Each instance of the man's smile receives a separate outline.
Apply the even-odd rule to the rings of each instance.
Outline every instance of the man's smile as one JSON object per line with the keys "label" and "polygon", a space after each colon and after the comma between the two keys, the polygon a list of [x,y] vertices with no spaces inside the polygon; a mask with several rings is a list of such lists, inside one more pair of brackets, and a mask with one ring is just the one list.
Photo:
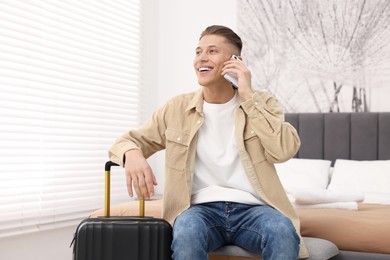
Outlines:
{"label": "man's smile", "polygon": [[204,66],[199,68],[198,67],[198,71],[202,73],[203,72],[208,72],[212,70],[214,68],[212,67]]}

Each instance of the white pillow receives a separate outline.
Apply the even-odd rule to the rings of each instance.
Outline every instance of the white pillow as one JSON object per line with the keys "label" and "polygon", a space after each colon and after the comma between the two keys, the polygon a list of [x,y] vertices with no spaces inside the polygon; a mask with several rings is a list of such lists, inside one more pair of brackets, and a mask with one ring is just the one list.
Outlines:
{"label": "white pillow", "polygon": [[372,193],[381,194],[388,200],[390,193],[390,160],[383,160],[361,161],[351,160],[337,159],[335,163],[334,170],[328,189],[341,191],[344,190],[350,190],[363,192],[365,195],[364,203],[374,203],[379,199],[376,195],[374,200],[369,199],[373,196],[367,196]]}
{"label": "white pillow", "polygon": [[327,160],[315,159],[305,159],[293,158],[283,163],[275,164],[277,172],[283,186],[288,193],[294,193],[297,191],[304,189],[326,189],[329,181],[329,175],[330,171],[331,161]]}

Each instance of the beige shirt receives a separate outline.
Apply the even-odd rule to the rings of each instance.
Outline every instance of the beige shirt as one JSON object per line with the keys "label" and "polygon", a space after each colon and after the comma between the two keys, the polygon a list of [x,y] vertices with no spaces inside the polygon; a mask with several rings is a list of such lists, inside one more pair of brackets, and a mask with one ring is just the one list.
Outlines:
{"label": "beige shirt", "polygon": [[[192,184],[194,170],[197,139],[197,133],[204,119],[202,111],[203,107],[203,93],[201,88],[199,91],[181,95],[173,98],[155,112],[151,118],[141,128],[125,133],[116,141],[109,151],[109,156],[111,160],[123,166],[125,152],[132,149],[140,149],[147,158],[159,150],[166,149],[165,168],[165,183],[163,199],[163,213],[162,217],[172,224],[179,214],[190,207]],[[254,93],[251,99],[245,101],[239,98],[235,121],[235,136],[240,159],[249,180],[260,197],[268,204],[290,218],[299,234],[300,228],[300,222],[280,182],[273,164],[283,162],[293,157],[300,147],[300,139],[295,129],[288,123],[284,121],[284,115],[280,104],[270,93],[264,91]],[[300,257],[307,257],[308,253],[301,238],[300,251]]]}

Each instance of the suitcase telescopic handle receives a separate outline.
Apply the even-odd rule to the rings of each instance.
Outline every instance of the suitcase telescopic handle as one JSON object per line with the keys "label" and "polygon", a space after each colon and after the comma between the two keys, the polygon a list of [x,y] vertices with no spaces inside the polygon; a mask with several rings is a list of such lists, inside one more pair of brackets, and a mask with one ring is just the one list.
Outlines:
{"label": "suitcase telescopic handle", "polygon": [[105,196],[104,213],[104,217],[110,217],[110,184],[111,186],[110,179],[110,175],[111,167],[114,166],[119,166],[119,165],[111,161],[107,161],[105,165]]}
{"label": "suitcase telescopic handle", "polygon": [[[104,212],[104,216],[106,217],[110,217],[110,185],[111,187],[110,178],[111,167],[114,166],[118,166],[120,165],[111,161],[107,161],[105,165],[105,197]],[[144,217],[145,207],[144,195],[142,191],[142,196],[140,199],[140,204],[139,209],[140,213],[140,217]]]}

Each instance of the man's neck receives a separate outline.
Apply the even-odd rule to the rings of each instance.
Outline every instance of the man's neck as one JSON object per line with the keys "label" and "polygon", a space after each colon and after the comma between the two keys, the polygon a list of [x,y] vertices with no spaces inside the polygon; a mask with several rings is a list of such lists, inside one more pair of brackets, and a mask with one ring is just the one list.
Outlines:
{"label": "man's neck", "polygon": [[227,102],[232,99],[235,94],[235,90],[230,86],[221,86],[216,88],[208,87],[203,87],[203,97],[206,102],[214,104],[222,104]]}

